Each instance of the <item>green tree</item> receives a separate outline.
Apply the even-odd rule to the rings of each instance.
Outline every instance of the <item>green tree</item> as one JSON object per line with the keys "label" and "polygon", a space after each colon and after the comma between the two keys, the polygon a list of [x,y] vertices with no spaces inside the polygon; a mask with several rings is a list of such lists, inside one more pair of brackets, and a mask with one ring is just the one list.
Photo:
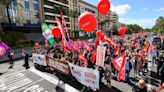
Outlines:
{"label": "green tree", "polygon": [[156,22],[152,29],[152,31],[162,34],[164,33],[164,17],[160,16],[161,17],[157,18]]}
{"label": "green tree", "polygon": [[3,42],[7,43],[9,46],[14,47],[18,45],[17,43],[21,41],[26,40],[26,37],[23,33],[19,32],[10,32],[6,34],[1,36],[3,38],[1,38]]}
{"label": "green tree", "polygon": [[[7,18],[9,23],[10,26],[11,24],[11,20],[10,16],[9,9],[13,8],[12,5],[12,0],[0,0],[0,5],[1,5],[5,6],[7,14]],[[20,3],[16,2],[15,1],[16,4],[22,7],[23,7]]]}
{"label": "green tree", "polygon": [[142,27],[136,24],[131,24],[127,25],[128,29],[127,34],[132,34],[130,33],[136,32],[134,33],[138,32],[143,29]]}

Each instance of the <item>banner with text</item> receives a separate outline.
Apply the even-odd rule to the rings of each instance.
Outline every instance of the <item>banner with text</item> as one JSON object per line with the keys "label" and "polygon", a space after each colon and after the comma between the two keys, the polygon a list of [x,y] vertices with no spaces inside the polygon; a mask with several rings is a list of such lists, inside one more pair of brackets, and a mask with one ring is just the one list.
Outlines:
{"label": "banner with text", "polygon": [[96,68],[95,70],[93,69],[88,68],[84,67],[79,67],[81,66],[74,65],[71,63],[69,63],[70,69],[72,74],[77,80],[78,81],[84,85],[87,85],[85,86],[90,87],[94,89],[99,89],[99,72]]}
{"label": "banner with text", "polygon": [[46,55],[38,54],[34,53],[36,54],[32,54],[32,58],[34,65],[35,63],[40,65],[47,66],[47,64],[45,56]]}
{"label": "banner with text", "polygon": [[102,46],[98,46],[97,49],[96,61],[96,65],[102,67],[104,66],[105,56],[106,51],[106,47]]}

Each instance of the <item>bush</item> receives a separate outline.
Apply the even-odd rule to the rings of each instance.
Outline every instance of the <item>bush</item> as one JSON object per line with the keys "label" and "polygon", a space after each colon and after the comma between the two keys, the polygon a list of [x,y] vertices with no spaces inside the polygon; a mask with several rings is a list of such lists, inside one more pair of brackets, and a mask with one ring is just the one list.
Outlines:
{"label": "bush", "polygon": [[18,42],[23,41],[21,40],[26,40],[26,38],[24,34],[20,32],[10,32],[8,33],[7,33],[3,35],[2,34],[2,38],[1,36],[3,42],[7,43],[10,47],[16,47]]}

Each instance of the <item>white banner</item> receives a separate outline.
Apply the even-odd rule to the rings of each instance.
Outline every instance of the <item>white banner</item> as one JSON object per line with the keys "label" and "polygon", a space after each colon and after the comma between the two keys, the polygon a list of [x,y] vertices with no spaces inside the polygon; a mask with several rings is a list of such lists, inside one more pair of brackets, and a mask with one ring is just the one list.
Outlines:
{"label": "white banner", "polygon": [[35,54],[32,54],[33,63],[39,64],[40,65],[47,66],[45,55],[38,54],[34,53]]}
{"label": "white banner", "polygon": [[106,51],[106,47],[102,46],[98,46],[97,49],[96,61],[96,65],[102,67],[104,66],[105,56]]}
{"label": "white banner", "polygon": [[70,69],[72,74],[78,81],[84,85],[87,85],[85,86],[90,87],[94,89],[99,89],[99,72],[96,68],[95,70],[90,68],[82,67],[75,65],[74,65],[71,63],[69,63]]}

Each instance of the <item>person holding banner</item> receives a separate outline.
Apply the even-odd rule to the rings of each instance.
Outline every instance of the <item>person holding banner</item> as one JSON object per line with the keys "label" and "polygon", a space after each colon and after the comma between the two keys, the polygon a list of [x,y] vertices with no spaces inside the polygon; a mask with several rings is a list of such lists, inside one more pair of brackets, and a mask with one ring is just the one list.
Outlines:
{"label": "person holding banner", "polygon": [[107,59],[104,69],[104,75],[105,79],[107,82],[107,86],[111,88],[111,83],[112,75],[111,64],[109,59]]}

